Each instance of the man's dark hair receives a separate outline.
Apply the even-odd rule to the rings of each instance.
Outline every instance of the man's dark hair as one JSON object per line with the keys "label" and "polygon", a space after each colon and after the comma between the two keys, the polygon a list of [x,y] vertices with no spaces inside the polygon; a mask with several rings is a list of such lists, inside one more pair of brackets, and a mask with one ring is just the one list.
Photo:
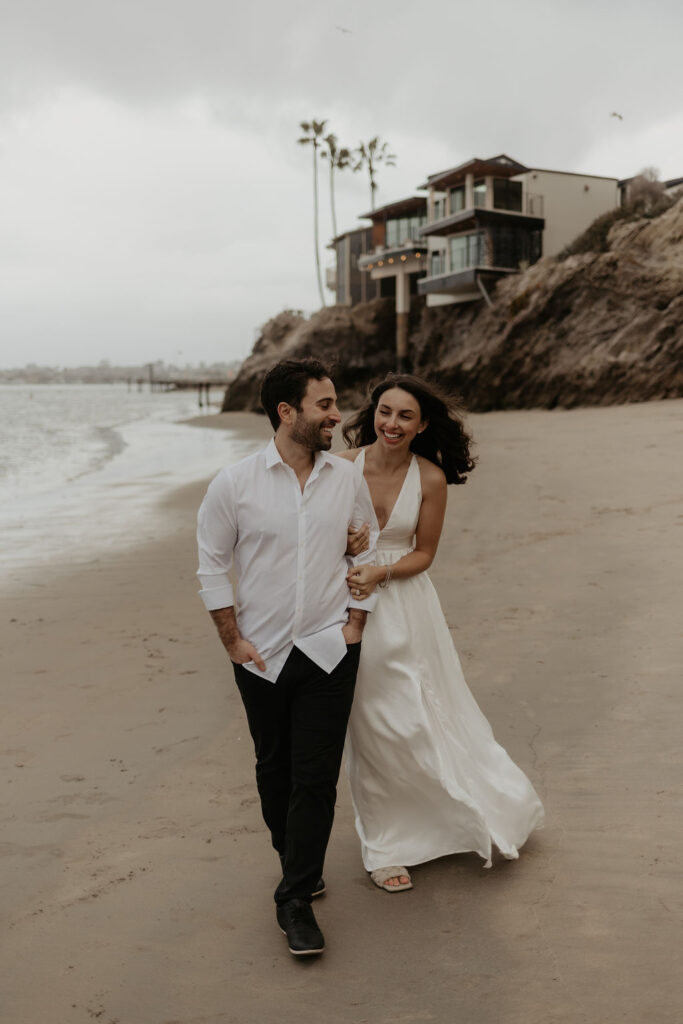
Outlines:
{"label": "man's dark hair", "polygon": [[310,358],[299,360],[288,359],[278,362],[265,376],[262,382],[260,396],[261,403],[274,429],[278,429],[280,422],[277,406],[284,401],[299,411],[310,380],[323,380],[330,377],[330,372],[320,361]]}

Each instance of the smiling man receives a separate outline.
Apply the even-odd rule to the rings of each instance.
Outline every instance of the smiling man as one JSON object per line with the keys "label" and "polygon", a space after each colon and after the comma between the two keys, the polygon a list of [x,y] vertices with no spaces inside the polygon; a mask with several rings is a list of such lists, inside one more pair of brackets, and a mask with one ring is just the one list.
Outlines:
{"label": "smiling man", "polygon": [[[334,386],[325,367],[315,359],[281,361],[264,377],[260,398],[276,434],[265,449],[221,471],[212,482],[200,509],[198,529],[200,593],[232,662],[256,750],[256,779],[264,818],[282,866],[282,879],[276,889],[277,920],[294,955],[321,954],[325,944],[311,908],[311,898],[324,892],[323,863],[333,821],[337,783],[348,717],[351,707],[365,619],[376,598],[354,601],[345,582],[349,565],[373,562],[378,529],[367,484],[353,464],[329,454],[334,429],[340,420]],[[352,559],[345,557],[348,526],[370,523],[369,549]],[[234,560],[238,581],[235,601],[228,574]]]}

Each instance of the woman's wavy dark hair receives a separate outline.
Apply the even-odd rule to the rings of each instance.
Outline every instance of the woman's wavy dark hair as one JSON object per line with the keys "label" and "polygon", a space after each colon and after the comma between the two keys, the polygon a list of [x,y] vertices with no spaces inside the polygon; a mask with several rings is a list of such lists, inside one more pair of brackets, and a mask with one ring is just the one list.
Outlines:
{"label": "woman's wavy dark hair", "polygon": [[465,484],[467,474],[475,468],[476,460],[470,453],[471,438],[464,428],[461,407],[436,385],[414,375],[390,373],[380,382],[371,387],[368,404],[344,424],[342,434],[347,447],[361,447],[374,443],[377,437],[374,427],[374,416],[382,394],[391,388],[399,388],[411,394],[419,404],[422,419],[428,421],[427,427],[412,440],[410,448],[413,452],[424,457],[443,469],[448,484]]}

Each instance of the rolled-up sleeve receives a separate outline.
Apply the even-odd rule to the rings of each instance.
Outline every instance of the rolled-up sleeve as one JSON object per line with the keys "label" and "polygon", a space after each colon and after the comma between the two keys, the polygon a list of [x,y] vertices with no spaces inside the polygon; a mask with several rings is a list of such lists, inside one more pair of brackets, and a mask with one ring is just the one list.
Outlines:
{"label": "rolled-up sleeve", "polygon": [[[376,547],[379,535],[379,528],[369,490],[363,475],[359,470],[356,486],[356,495],[351,524],[356,530],[364,523],[369,523],[369,544],[366,550],[355,556],[346,556],[350,566],[360,566],[364,564],[374,564],[376,557]],[[348,607],[370,612],[374,609],[379,596],[376,591],[368,597],[362,600],[356,600],[349,591]]]}
{"label": "rolled-up sleeve", "polygon": [[197,533],[199,564],[197,575],[201,585],[199,593],[207,610],[212,611],[234,605],[234,597],[229,575],[233,560],[233,552],[237,539],[236,513],[232,480],[228,471],[224,468],[210,484],[199,510]]}

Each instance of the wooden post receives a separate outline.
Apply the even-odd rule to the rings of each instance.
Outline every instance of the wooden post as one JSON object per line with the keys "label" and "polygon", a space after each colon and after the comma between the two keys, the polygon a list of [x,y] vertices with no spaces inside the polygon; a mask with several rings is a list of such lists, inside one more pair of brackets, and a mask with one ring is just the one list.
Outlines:
{"label": "wooden post", "polygon": [[405,372],[407,368],[410,300],[409,276],[405,270],[399,270],[396,279],[396,373]]}

